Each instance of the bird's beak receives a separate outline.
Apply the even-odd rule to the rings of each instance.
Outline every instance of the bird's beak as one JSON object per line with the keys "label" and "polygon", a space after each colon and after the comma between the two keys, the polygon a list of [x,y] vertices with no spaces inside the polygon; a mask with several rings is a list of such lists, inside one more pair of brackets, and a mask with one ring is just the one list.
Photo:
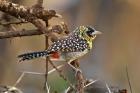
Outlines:
{"label": "bird's beak", "polygon": [[92,39],[95,39],[97,35],[99,35],[103,33],[99,31],[97,31],[95,30],[92,34]]}
{"label": "bird's beak", "polygon": [[98,35],[99,33],[99,35],[103,33],[99,31],[95,31],[94,34],[94,35]]}
{"label": "bird's beak", "polygon": [[96,35],[99,35],[103,33],[99,31],[97,31],[95,30],[92,34],[92,35],[95,39]]}

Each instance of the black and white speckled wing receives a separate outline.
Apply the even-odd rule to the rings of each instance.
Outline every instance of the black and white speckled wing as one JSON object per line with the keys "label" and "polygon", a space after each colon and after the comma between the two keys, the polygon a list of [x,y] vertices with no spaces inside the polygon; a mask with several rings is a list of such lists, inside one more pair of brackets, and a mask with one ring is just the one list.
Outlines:
{"label": "black and white speckled wing", "polygon": [[86,49],[88,49],[88,45],[89,46],[86,40],[84,40],[84,39],[77,36],[70,36],[70,37],[63,39],[57,41],[52,44],[47,50],[47,51],[51,53],[52,52],[58,52],[56,51],[65,52],[81,52],[85,50]]}

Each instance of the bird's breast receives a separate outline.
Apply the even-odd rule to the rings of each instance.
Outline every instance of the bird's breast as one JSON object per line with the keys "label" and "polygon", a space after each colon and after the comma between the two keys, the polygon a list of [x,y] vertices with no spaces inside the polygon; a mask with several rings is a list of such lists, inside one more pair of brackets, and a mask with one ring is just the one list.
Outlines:
{"label": "bird's breast", "polygon": [[90,50],[86,49],[83,51],[79,52],[75,52],[65,53],[63,54],[64,58],[68,61],[74,61],[72,60],[78,59],[88,53],[89,51]]}

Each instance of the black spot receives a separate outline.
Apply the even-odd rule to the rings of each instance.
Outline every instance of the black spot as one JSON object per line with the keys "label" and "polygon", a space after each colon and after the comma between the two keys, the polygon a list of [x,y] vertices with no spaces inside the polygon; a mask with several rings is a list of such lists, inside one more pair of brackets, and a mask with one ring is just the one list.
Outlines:
{"label": "black spot", "polygon": [[86,27],[88,28],[88,31],[86,32],[88,36],[93,37],[92,33],[95,32],[95,29],[90,27]]}

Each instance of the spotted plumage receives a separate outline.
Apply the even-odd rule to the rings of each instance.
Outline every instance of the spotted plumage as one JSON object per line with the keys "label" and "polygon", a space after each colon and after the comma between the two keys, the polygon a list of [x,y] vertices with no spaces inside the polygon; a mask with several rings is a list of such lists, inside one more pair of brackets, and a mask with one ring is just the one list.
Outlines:
{"label": "spotted plumage", "polygon": [[63,56],[66,61],[72,61],[84,55],[89,52],[92,48],[92,42],[95,38],[98,33],[99,35],[99,31],[96,31],[95,29],[88,26],[81,26],[77,28],[66,38],[62,39],[61,39],[55,42],[51,45],[50,45],[48,49],[43,51],[37,52],[27,53],[17,56],[22,59],[19,60],[21,61],[30,60],[36,58],[45,56],[49,56],[54,55],[52,56],[57,57],[59,56],[55,53],[57,53],[61,56]]}

